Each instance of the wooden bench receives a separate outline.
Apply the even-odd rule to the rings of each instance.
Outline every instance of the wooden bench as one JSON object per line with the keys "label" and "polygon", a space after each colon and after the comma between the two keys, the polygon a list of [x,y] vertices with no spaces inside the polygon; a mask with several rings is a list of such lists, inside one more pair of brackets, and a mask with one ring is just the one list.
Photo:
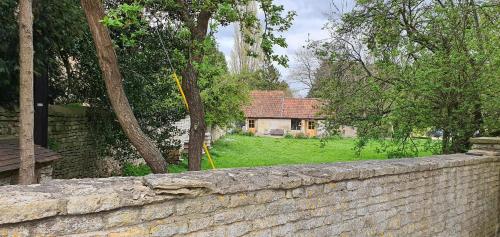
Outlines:
{"label": "wooden bench", "polygon": [[283,129],[271,129],[269,134],[272,136],[284,136],[285,133]]}

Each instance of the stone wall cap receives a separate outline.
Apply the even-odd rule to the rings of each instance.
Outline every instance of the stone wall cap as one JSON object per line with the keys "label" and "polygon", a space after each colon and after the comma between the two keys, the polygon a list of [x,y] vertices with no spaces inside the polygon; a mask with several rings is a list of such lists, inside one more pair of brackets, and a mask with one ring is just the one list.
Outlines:
{"label": "stone wall cap", "polygon": [[117,177],[101,179],[92,179],[56,180],[40,185],[18,186],[4,186],[0,188],[0,225],[40,219],[53,216],[74,215],[103,212],[126,207],[138,206],[175,199],[183,199],[212,194],[231,194],[264,190],[287,190],[305,186],[350,180],[361,180],[379,176],[394,175],[470,165],[500,162],[500,156],[476,156],[464,154],[435,156],[424,158],[415,158],[334,163],[328,164],[300,165],[237,169],[222,169],[200,172],[189,172],[177,174],[150,175],[143,177]]}
{"label": "stone wall cap", "polygon": [[479,137],[475,138],[471,138],[470,141],[473,144],[500,144],[500,137]]}
{"label": "stone wall cap", "polygon": [[70,116],[75,116],[77,117],[86,115],[88,108],[83,106],[75,105],[74,106],[70,105],[49,105],[49,115],[53,115]]}

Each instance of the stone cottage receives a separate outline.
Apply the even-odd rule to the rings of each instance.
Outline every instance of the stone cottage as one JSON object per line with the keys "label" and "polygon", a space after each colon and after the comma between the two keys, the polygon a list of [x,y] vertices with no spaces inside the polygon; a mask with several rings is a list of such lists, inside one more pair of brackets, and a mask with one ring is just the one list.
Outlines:
{"label": "stone cottage", "polygon": [[[258,135],[282,136],[288,134],[296,136],[300,134],[310,137],[322,136],[325,132],[324,123],[325,117],[320,114],[321,100],[314,98],[288,98],[283,91],[259,91],[258,90],[250,92],[250,104],[244,108],[245,120],[246,120],[244,130]],[[341,134],[346,137],[352,137],[356,136],[356,132],[354,128],[348,127],[342,127]]]}

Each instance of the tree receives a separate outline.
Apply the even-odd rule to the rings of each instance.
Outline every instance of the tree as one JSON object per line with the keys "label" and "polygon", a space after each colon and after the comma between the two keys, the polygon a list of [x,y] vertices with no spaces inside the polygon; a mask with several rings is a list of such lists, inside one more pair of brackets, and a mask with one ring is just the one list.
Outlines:
{"label": "tree", "polygon": [[[74,83],[74,71],[67,71],[68,66],[73,64],[71,60],[78,59],[81,52],[76,52],[72,50],[82,43],[84,38],[84,32],[88,31],[84,16],[81,11],[81,7],[72,0],[48,0],[44,1],[33,1],[33,28],[36,29],[33,33],[34,55],[34,74],[35,79],[41,75],[46,75],[48,70],[50,91],[49,98],[51,104],[60,97],[69,97],[68,95],[74,93],[69,88],[79,84]],[[19,40],[19,33],[17,25],[18,7],[17,0],[5,0],[0,3],[0,10],[2,13],[0,17],[0,41],[3,42],[0,46],[0,92],[0,103],[4,106],[10,106],[19,102],[19,62],[18,58]]]}
{"label": "tree", "polygon": [[99,64],[102,71],[108,93],[108,97],[111,103],[120,124],[125,133],[135,147],[151,168],[154,173],[165,173],[167,165],[161,153],[153,142],[142,131],[137,120],[134,115],[124,91],[122,81],[122,77],[120,73],[118,62],[112,41],[107,29],[100,21],[105,17],[104,9],[100,1],[96,0],[81,0],[81,5],[85,12],[90,29],[92,33],[99,60]]}
{"label": "tree", "polygon": [[319,61],[315,54],[312,50],[307,48],[303,48],[295,53],[295,58],[296,64],[292,66],[291,71],[291,79],[296,82],[301,84],[309,91],[312,89],[316,79],[316,75],[315,74],[319,66]]}
{"label": "tree", "polygon": [[[170,27],[175,40],[179,42],[179,50],[174,56],[172,61],[181,62],[176,70],[180,72],[182,79],[182,86],[188,100],[191,123],[189,135],[189,170],[201,170],[201,153],[206,129],[205,112],[199,86],[199,67],[202,63],[207,48],[212,40],[214,31],[220,26],[225,26],[235,22],[243,22],[247,27],[260,25],[259,19],[254,16],[242,13],[239,7],[249,1],[232,1],[228,0],[206,1],[186,1],[182,0],[172,1],[167,4],[161,1],[151,0],[145,4],[148,12],[155,17],[163,16],[166,21],[157,21],[158,27]],[[262,34],[262,42],[261,47],[266,57],[286,66],[287,61],[286,57],[274,54],[273,48],[275,44],[286,48],[286,43],[283,37],[277,36],[274,32],[282,32],[288,29],[294,16],[293,12],[282,15],[285,8],[273,4],[273,2],[261,0],[259,5],[265,14],[266,26]]]}
{"label": "tree", "polygon": [[[262,40],[260,36],[262,33],[260,22],[256,22],[255,25],[247,26],[244,22],[240,23],[235,23],[234,44],[231,54],[231,69],[233,73],[237,73],[254,72],[261,69],[264,65],[264,55],[261,48],[261,44]],[[246,5],[240,6],[242,14],[247,14],[253,18],[257,19],[257,3],[254,1],[249,1]]]}
{"label": "tree", "polygon": [[[412,136],[423,131],[442,131],[443,135],[440,150],[445,153],[463,152],[469,148],[469,138],[479,134],[486,135],[498,130],[498,112],[498,96],[499,58],[498,43],[498,6],[489,1],[480,2],[470,1],[410,1],[396,0],[386,1],[357,1],[356,7],[350,12],[334,17],[328,26],[332,36],[329,41],[315,42],[313,46],[326,63],[327,79],[321,82],[324,87],[316,91],[329,102],[324,111],[331,116],[330,122],[335,126],[345,123],[357,126],[361,144],[366,144],[367,139],[377,139],[387,144],[386,136],[392,137],[391,153],[396,157],[412,155],[419,152]],[[349,102],[344,100],[348,94]]]}
{"label": "tree", "polygon": [[19,180],[19,184],[26,185],[31,184],[35,182],[35,167],[34,144],[33,132],[34,130],[34,114],[33,83],[33,21],[32,4],[31,0],[19,0],[19,42],[20,47],[19,52],[20,78],[20,130],[19,135],[20,157]]}
{"label": "tree", "polygon": [[236,75],[242,83],[248,86],[249,90],[279,90],[284,91],[287,95],[291,96],[292,94],[288,84],[284,81],[280,79],[281,75],[274,65],[270,65],[262,68],[254,72],[239,73],[241,74]]}
{"label": "tree", "polygon": [[217,49],[215,40],[211,50],[207,49],[207,53],[203,60],[202,65],[199,69],[201,94],[206,112],[205,120],[208,126],[214,127],[216,126],[223,127],[227,127],[232,125],[236,122],[242,121],[244,119],[242,107],[248,100],[248,86],[238,76],[229,74],[227,65],[224,54]]}

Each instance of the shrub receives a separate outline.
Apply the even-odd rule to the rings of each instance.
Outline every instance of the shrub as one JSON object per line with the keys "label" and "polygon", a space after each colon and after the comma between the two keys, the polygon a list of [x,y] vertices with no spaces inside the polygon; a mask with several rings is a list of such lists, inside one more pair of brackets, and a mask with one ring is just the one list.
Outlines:
{"label": "shrub", "polygon": [[123,175],[126,176],[144,176],[149,174],[152,173],[151,169],[145,164],[135,165],[128,162],[126,162],[123,167]]}
{"label": "shrub", "polygon": [[289,133],[285,135],[284,138],[288,139],[292,139],[295,137],[291,134]]}
{"label": "shrub", "polygon": [[299,133],[295,135],[295,138],[300,139],[308,139],[308,137],[303,133]]}
{"label": "shrub", "polygon": [[241,127],[236,127],[232,129],[229,131],[229,134],[235,134],[240,135],[244,132],[243,131]]}
{"label": "shrub", "polygon": [[242,132],[241,135],[245,136],[249,136],[252,137],[256,135],[252,132]]}

